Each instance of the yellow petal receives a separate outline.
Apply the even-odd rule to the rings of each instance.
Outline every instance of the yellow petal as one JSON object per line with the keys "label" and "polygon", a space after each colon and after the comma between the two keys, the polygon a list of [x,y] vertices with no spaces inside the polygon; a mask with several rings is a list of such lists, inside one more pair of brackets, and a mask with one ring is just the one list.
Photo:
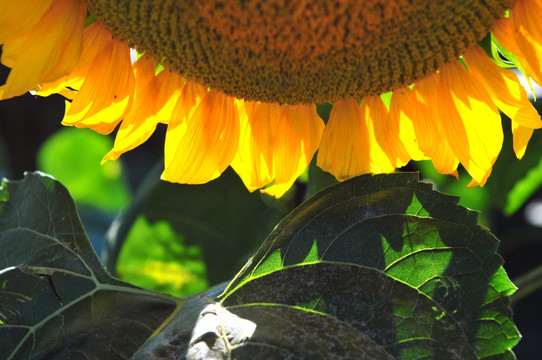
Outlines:
{"label": "yellow petal", "polygon": [[163,180],[174,182],[193,184],[201,184],[217,178],[231,162],[237,150],[239,135],[239,120],[237,108],[234,103],[234,99],[224,94],[211,90],[202,100],[186,124],[186,130],[182,137],[178,139],[168,138],[167,142],[176,140],[177,146],[173,159],[165,169],[162,175]]}
{"label": "yellow petal", "polygon": [[537,76],[536,71],[533,70],[518,45],[516,38],[517,31],[515,27],[515,23],[512,18],[503,18],[496,23],[492,32],[494,36],[501,45],[515,56],[517,61],[523,69],[522,70],[526,73],[528,77],[526,80],[530,83],[530,77],[534,78],[534,81],[540,84],[542,80],[542,78]]}
{"label": "yellow petal", "polygon": [[515,37],[514,32],[513,23],[512,19],[508,18],[503,18],[496,22],[491,32],[497,40],[499,44],[509,51],[515,55],[521,54],[521,51],[518,46]]}
{"label": "yellow petal", "polygon": [[274,184],[262,190],[263,192],[276,197],[281,197],[293,184],[298,177],[304,172],[318,148],[324,127],[323,120],[316,114],[316,105],[282,105],[280,108],[280,118],[278,124],[274,155],[275,180]]}
{"label": "yellow petal", "polygon": [[66,43],[65,47],[61,50],[60,57],[56,65],[50,73],[43,77],[43,79],[39,82],[51,82],[63,77],[70,73],[77,63],[82,51],[82,38],[83,28],[79,27],[73,30],[70,37]]}
{"label": "yellow petal", "polygon": [[[400,136],[400,113],[395,109],[393,113],[388,112],[380,97],[372,97],[372,100],[367,99],[365,100],[375,103],[371,106],[377,108],[371,111],[378,112],[373,120],[375,137],[389,160],[391,166],[394,168],[403,166],[410,161],[411,158]],[[390,104],[390,111],[392,110],[391,103]],[[394,103],[394,108],[398,105]]]}
{"label": "yellow petal", "polygon": [[[164,118],[170,118],[174,105],[179,97],[184,83],[183,78],[178,75],[167,70],[162,71],[158,76],[154,77],[154,66],[146,71],[152,71],[153,78],[144,85],[144,87],[140,87],[134,98],[134,103],[129,113],[123,120],[116,135],[114,146],[112,150],[104,157],[102,163],[108,160],[116,160],[121,154],[138,146],[147,140],[151,136],[159,122]],[[140,74],[140,78],[146,82],[148,78],[145,74]]]}
{"label": "yellow petal", "polygon": [[436,147],[439,141],[440,131],[440,126],[437,118],[436,111],[437,98],[436,95],[438,80],[438,73],[425,79],[421,80],[415,84],[411,92],[412,116],[413,124],[420,149],[427,155],[432,157],[432,152]]}
{"label": "yellow petal", "polygon": [[37,89],[36,95],[43,96],[48,96],[52,94],[58,93],[70,99],[73,99],[82,85],[89,67],[96,57],[106,44],[110,42],[112,37],[111,33],[99,22],[94,22],[83,30],[83,49],[79,60],[71,72],[67,75],[60,78],[56,81],[41,83]]}
{"label": "yellow petal", "polygon": [[129,111],[133,98],[135,80],[130,57],[130,50],[127,44],[117,39],[112,39],[101,51],[96,57],[90,66],[85,80],[73,102],[67,104],[65,117],[63,121],[63,125],[73,125],[77,127],[88,127],[102,134],[108,134],[113,130],[124,115]]}
{"label": "yellow petal", "polygon": [[248,113],[256,102],[247,101],[236,99],[236,104],[238,108],[239,121],[240,125],[240,133],[238,145],[238,150],[231,164],[231,166],[241,179],[249,191],[252,192],[259,188],[252,185],[256,180],[252,167],[251,138],[251,129],[249,125],[249,117]]}
{"label": "yellow petal", "polygon": [[191,81],[187,81],[182,90],[179,98],[173,109],[172,114],[168,123],[164,150],[165,168],[169,168],[170,164],[174,161],[179,139],[183,137],[187,130],[186,121],[191,117],[198,106],[207,93],[205,88]]}
{"label": "yellow petal", "polygon": [[34,0],[19,0],[15,1],[9,0],[0,1],[0,45],[15,38],[29,31],[35,26],[45,13],[51,6],[53,0],[42,0],[38,1]]}
{"label": "yellow petal", "polygon": [[401,151],[398,154],[398,162],[397,166],[401,166],[405,164],[411,159],[418,161],[421,160],[426,160],[427,158],[420,149],[416,137],[416,135],[412,118],[414,113],[410,99],[411,99],[411,88],[405,87],[393,91],[393,95],[391,100],[389,117],[390,121],[398,124],[399,138],[403,145],[406,152],[406,154]]}
{"label": "yellow petal", "polygon": [[369,138],[369,131],[360,107],[355,100],[346,100],[336,102],[332,109],[327,123],[323,132],[317,157],[317,166],[335,176],[340,182],[359,175],[371,172],[371,162]]}
{"label": "yellow petal", "polygon": [[450,147],[441,127],[439,114],[437,113],[438,103],[437,93],[439,85],[439,74],[435,74],[427,78],[423,79],[415,84],[410,94],[410,100],[413,124],[420,150],[431,159],[436,170],[442,174],[455,174],[459,162]]}
{"label": "yellow petal", "polygon": [[5,85],[0,88],[0,99],[5,99],[20,95],[37,87],[40,82],[54,80],[70,72],[75,65],[80,55],[82,39],[82,31],[86,14],[86,8],[85,3],[77,0],[57,0],[53,4],[33,28],[19,37],[6,41],[3,45],[2,61],[12,67]]}
{"label": "yellow petal", "polygon": [[134,63],[133,68],[135,80],[135,95],[139,94],[151,81],[155,80],[156,67],[156,63],[152,59],[145,55],[143,55]]}
{"label": "yellow petal", "polygon": [[531,128],[524,127],[515,122],[512,122],[511,126],[513,137],[513,147],[517,158],[520,159],[524,156],[526,149],[528,143],[533,133],[533,129]]}
{"label": "yellow petal", "polygon": [[512,71],[501,68],[494,63],[477,44],[469,49],[464,55],[464,59],[472,76],[481,83],[491,96],[498,108],[512,120],[525,127],[534,128],[538,128],[542,127],[542,122],[537,112],[530,103],[524,88],[520,83],[518,78]]}
{"label": "yellow petal", "polygon": [[482,185],[486,182],[487,178],[491,172],[492,166],[498,155],[502,146],[503,136],[500,115],[491,98],[483,87],[469,73],[459,62],[453,62],[442,67],[440,71],[441,78],[439,110],[443,132],[456,156],[475,181]]}
{"label": "yellow petal", "polygon": [[388,112],[382,100],[379,96],[371,96],[363,98],[360,106],[362,114],[367,124],[369,136],[370,152],[372,166],[370,170],[374,173],[386,173],[393,172],[395,169],[398,155],[398,151],[406,152],[405,148],[398,150],[400,142],[398,135],[398,126],[391,126],[388,124]]}
{"label": "yellow petal", "polygon": [[262,187],[270,183],[274,177],[274,153],[280,115],[280,108],[279,104],[251,102],[243,102],[239,104],[240,112],[240,133],[239,148],[231,166],[241,178],[249,191],[253,191]]}
{"label": "yellow petal", "polygon": [[472,180],[468,183],[466,187],[469,188],[475,187],[477,186],[481,186],[481,184],[479,184],[476,180],[472,179],[470,179]]}
{"label": "yellow petal", "polygon": [[538,84],[542,78],[542,29],[539,27],[542,22],[542,7],[538,1],[530,0],[517,0],[510,12],[510,19],[512,23],[514,36],[518,47],[534,75]]}

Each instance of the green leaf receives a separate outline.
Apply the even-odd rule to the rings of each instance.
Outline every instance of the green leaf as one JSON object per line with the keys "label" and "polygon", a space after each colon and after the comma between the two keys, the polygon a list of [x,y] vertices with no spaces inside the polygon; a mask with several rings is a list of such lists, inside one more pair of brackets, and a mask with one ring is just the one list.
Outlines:
{"label": "green leaf", "polygon": [[100,166],[101,159],[112,148],[112,140],[87,129],[64,128],[49,138],[42,147],[38,155],[39,169],[52,175],[70,189],[71,195],[77,203],[93,206],[107,212],[117,213],[131,198],[124,179],[120,162],[109,161]]}
{"label": "green leaf", "polygon": [[39,359],[43,358],[84,359],[128,359],[184,300],[138,288],[113,278],[103,267],[91,246],[78,217],[74,204],[66,189],[52,178],[39,173],[27,174],[22,181],[4,181],[0,190],[0,247],[3,253],[0,274],[0,359]]}
{"label": "green leaf", "polygon": [[[212,291],[190,299],[164,330],[152,338],[133,356],[132,360],[177,359],[332,359],[338,358],[349,359],[393,359],[384,350],[379,348],[369,337],[364,337],[354,328],[336,318],[325,317],[325,329],[321,329],[323,325],[322,315],[281,306],[257,305],[244,309],[236,309],[235,313],[212,301],[211,297],[216,295],[218,291]],[[250,339],[257,333],[258,340]],[[250,320],[242,317],[247,316]]]}
{"label": "green leaf", "polygon": [[0,282],[0,359],[54,358],[144,359],[183,358],[252,359],[284,358],[411,359],[513,359],[512,347],[519,341],[519,334],[513,322],[508,297],[515,289],[502,267],[502,260],[496,252],[498,240],[485,229],[477,225],[477,214],[456,204],[459,199],[433,191],[431,185],[418,182],[417,174],[397,174],[359,177],[322,191],[296,209],[278,225],[258,251],[224,290],[224,284],[187,299],[179,299],[130,286],[111,277],[103,268],[88,242],[66,189],[49,177],[32,173],[19,182],[4,182],[0,194],[0,245],[5,251]]}
{"label": "green leaf", "polygon": [[158,221],[153,224],[149,224],[145,217],[140,217],[135,223],[121,252],[117,267],[117,272],[120,278],[132,284],[178,296],[190,295],[207,289],[206,267],[202,257],[201,249],[195,245],[187,246],[184,239],[173,230],[169,222],[163,221]]}
{"label": "green leaf", "polygon": [[309,165],[308,171],[309,177],[305,194],[304,199],[305,201],[318,192],[330,186],[337,184],[338,182],[334,176],[329,173],[322,170],[316,164],[316,159],[313,159]]}
{"label": "green leaf", "polygon": [[[501,67],[505,68],[509,68],[516,67],[515,62],[517,62],[516,57],[501,46],[491,32],[487,34],[482,40],[478,41],[478,45],[482,47],[486,53],[495,63]],[[506,57],[507,54],[510,58]]]}
{"label": "green leaf", "polygon": [[260,249],[230,284],[219,300],[224,309],[257,325],[251,339],[232,348],[231,356],[259,358],[285,356],[300,358],[315,356],[322,358],[371,358],[504,359],[513,356],[510,350],[519,340],[519,334],[513,322],[508,297],[515,289],[502,267],[502,259],[496,252],[499,242],[488,230],[477,225],[477,214],[456,204],[458,199],[432,190],[429,184],[419,183],[416,174],[401,173],[389,175],[362,176],[320,192],[295,210],[278,225]]}
{"label": "green leaf", "polygon": [[416,169],[418,169],[423,180],[433,183],[436,190],[451,195],[459,197],[458,204],[473,210],[481,212],[477,223],[481,225],[485,225],[490,224],[489,211],[492,200],[489,192],[488,187],[468,187],[468,184],[471,180],[471,176],[462,168],[458,169],[459,180],[452,176],[439,174],[430,160],[416,161],[414,165]]}

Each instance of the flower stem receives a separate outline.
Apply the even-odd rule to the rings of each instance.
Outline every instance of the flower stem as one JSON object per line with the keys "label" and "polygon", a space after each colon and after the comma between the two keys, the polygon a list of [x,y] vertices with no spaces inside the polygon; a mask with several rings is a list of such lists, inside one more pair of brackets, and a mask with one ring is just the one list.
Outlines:
{"label": "flower stem", "polygon": [[160,176],[164,166],[163,161],[161,161],[150,171],[138,188],[129,207],[123,215],[113,222],[106,234],[104,248],[101,257],[107,269],[112,275],[116,276],[116,264],[122,247],[134,223],[141,212],[149,194],[160,180]]}

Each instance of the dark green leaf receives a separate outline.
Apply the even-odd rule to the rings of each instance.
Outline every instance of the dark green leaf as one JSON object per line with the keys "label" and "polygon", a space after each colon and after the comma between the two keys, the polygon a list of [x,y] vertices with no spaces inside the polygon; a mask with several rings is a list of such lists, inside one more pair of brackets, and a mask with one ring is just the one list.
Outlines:
{"label": "dark green leaf", "polygon": [[423,181],[431,182],[436,190],[459,198],[458,204],[473,210],[481,212],[477,223],[485,226],[490,223],[490,207],[492,200],[490,196],[488,187],[467,187],[472,178],[463,168],[458,168],[458,174],[459,180],[452,176],[448,175],[439,174],[430,160],[416,161],[413,166],[420,171],[420,175]]}
{"label": "dark green leaf", "polygon": [[[496,252],[499,241],[485,229],[477,225],[477,214],[457,205],[458,199],[433,191],[430,185],[418,182],[416,174],[402,174],[363,176],[322,191],[294,211],[280,223],[257,253],[231,283],[220,299],[221,305],[229,311],[257,325],[251,340],[235,347],[233,355],[250,353],[254,359],[264,354],[290,354],[291,358],[310,357],[318,341],[307,337],[321,338],[324,344],[334,330],[337,343],[359,344],[351,347],[342,346],[343,353],[328,345],[329,353],[320,353],[321,357],[364,358],[385,357],[412,359],[430,358],[447,359],[508,358],[510,350],[519,340],[519,334],[512,321],[508,297],[515,289],[502,268],[502,260]],[[369,348],[374,356],[361,355]],[[266,322],[271,318],[276,319],[276,325]]]}
{"label": "dark green leaf", "polygon": [[334,176],[329,173],[322,170],[316,166],[316,159],[313,159],[309,166],[308,171],[308,177],[307,186],[304,199],[306,200],[308,199],[318,192],[326,188],[338,183]]}
{"label": "dark green leaf", "polygon": [[74,204],[67,191],[60,183],[45,175],[37,173],[26,175],[22,181],[4,181],[0,190],[0,247],[2,251],[0,277],[0,359],[39,359],[43,358],[84,359],[128,359],[166,318],[179,306],[182,301],[169,296],[137,288],[112,278],[103,267],[91,246],[79,220]]}
{"label": "dark green leaf", "polygon": [[5,182],[0,193],[0,245],[6,250],[4,270],[0,271],[0,354],[6,358],[126,358],[143,359],[183,358],[254,359],[280,358],[409,359],[513,359],[511,349],[520,338],[512,319],[508,297],[515,289],[502,268],[502,259],[495,253],[499,241],[477,223],[477,214],[457,205],[457,199],[434,191],[429,184],[419,183],[414,173],[359,177],[320,192],[289,215],[279,224],[256,254],[225,290],[220,286],[186,300],[178,300],[127,285],[111,277],[102,267],[88,242],[66,190],[51,178],[30,174],[21,182]]}

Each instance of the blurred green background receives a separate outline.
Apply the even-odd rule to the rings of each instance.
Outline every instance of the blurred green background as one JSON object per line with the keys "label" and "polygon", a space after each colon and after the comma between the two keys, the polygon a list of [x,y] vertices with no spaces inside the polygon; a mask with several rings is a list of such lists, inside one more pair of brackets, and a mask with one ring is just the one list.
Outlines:
{"label": "blurred green background", "polygon": [[[134,284],[180,296],[195,293],[215,284],[231,279],[284,216],[316,191],[334,182],[333,178],[312,165],[291,190],[280,200],[258,193],[249,193],[235,173],[229,169],[218,179],[207,184],[195,186],[173,184],[160,181],[165,127],[159,127],[154,135],[145,144],[122,156],[120,160],[100,165],[101,159],[112,147],[114,136],[103,136],[88,130],[63,127],[60,123],[64,112],[64,99],[59,96],[41,98],[28,95],[0,102],[0,175],[12,179],[21,178],[24,172],[38,170],[51,174],[66,186],[76,201],[82,221],[97,252],[111,271],[121,278]],[[471,178],[461,169],[459,180],[438,174],[429,162],[412,163],[401,170],[421,172],[421,178],[433,183],[437,190],[461,197],[460,204],[481,211],[480,223],[488,227],[502,241],[500,251],[511,279],[520,282],[523,275],[542,265],[542,131],[535,132],[523,160],[518,161],[513,154],[508,118],[503,118],[505,144],[488,183],[484,188],[465,188]],[[525,339],[514,349],[519,359],[539,359],[542,316],[542,289],[514,302],[515,320]],[[324,119],[329,115],[330,106],[322,105],[318,110]],[[0,83],[4,82],[8,72],[5,67],[0,72]],[[536,105],[540,112],[542,100]]]}

